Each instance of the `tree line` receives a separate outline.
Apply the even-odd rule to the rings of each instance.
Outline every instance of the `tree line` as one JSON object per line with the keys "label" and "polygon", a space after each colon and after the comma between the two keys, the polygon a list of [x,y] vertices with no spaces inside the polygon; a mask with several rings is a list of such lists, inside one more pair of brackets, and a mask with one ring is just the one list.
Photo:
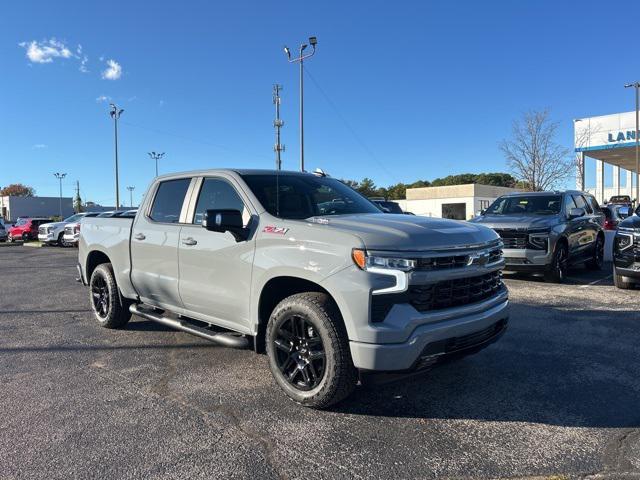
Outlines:
{"label": "tree line", "polygon": [[432,180],[418,180],[412,183],[399,183],[386,187],[382,187],[376,186],[374,181],[369,178],[365,178],[360,181],[346,179],[342,181],[367,197],[382,197],[391,200],[406,199],[406,192],[407,188],[431,187],[468,184],[479,184],[508,187],[512,188],[520,186],[515,178],[508,173],[497,173],[479,173],[481,174],[467,173],[450,175]]}

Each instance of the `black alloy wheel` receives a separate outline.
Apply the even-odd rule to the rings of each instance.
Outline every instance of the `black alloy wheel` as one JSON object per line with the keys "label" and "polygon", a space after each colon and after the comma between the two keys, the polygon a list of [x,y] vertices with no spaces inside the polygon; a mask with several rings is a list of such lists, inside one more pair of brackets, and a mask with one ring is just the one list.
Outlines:
{"label": "black alloy wheel", "polygon": [[322,340],[313,324],[307,319],[299,315],[292,315],[279,325],[273,342],[277,366],[287,382],[297,389],[303,391],[310,391],[319,385],[325,373],[326,356]]}
{"label": "black alloy wheel", "polygon": [[605,242],[603,236],[598,236],[596,240],[596,244],[594,248],[594,253],[592,258],[587,264],[588,268],[595,270],[601,270],[603,266],[604,262],[604,258]]}
{"label": "black alloy wheel", "polygon": [[105,280],[102,276],[96,276],[91,285],[91,297],[94,310],[99,317],[103,319],[106,319],[109,313],[110,299],[110,295],[108,286]]}

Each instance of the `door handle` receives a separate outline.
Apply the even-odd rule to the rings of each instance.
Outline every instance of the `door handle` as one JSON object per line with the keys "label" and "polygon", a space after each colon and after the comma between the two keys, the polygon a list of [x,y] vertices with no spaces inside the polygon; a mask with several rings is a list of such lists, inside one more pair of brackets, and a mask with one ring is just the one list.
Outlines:
{"label": "door handle", "polygon": [[134,236],[134,238],[137,240],[145,240],[146,238],[145,234],[139,233]]}
{"label": "door handle", "polygon": [[192,246],[197,244],[197,241],[191,237],[188,237],[182,240],[183,245]]}

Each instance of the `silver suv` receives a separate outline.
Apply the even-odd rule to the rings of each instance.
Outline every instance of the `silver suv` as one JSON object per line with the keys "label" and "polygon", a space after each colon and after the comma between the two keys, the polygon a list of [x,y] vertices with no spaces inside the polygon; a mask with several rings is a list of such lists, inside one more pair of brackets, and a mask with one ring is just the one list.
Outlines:
{"label": "silver suv", "polygon": [[543,273],[548,281],[561,282],[565,279],[567,270],[572,264],[585,263],[589,268],[599,270],[603,265],[605,240],[603,228],[605,217],[594,197],[587,193],[578,191],[517,193],[501,196],[479,216],[470,221],[493,228],[501,237],[504,244],[505,269],[514,271],[537,272]]}

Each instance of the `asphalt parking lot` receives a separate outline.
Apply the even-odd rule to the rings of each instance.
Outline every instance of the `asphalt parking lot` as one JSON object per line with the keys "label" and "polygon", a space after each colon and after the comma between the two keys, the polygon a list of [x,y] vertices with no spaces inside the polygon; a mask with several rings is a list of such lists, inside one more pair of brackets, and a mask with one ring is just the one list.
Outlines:
{"label": "asphalt parking lot", "polygon": [[197,338],[134,318],[123,331],[99,329],[89,310],[86,289],[75,283],[75,249],[0,247],[0,478],[343,478],[512,478],[555,475],[568,478],[640,478],[640,291],[615,290],[609,271],[596,274],[573,270],[567,285],[553,285],[525,276],[506,276],[512,299],[511,327],[500,341],[475,356],[436,369],[424,377],[382,387],[363,389],[331,411],[314,411],[294,405],[279,390],[270,376],[266,356],[218,347]]}

